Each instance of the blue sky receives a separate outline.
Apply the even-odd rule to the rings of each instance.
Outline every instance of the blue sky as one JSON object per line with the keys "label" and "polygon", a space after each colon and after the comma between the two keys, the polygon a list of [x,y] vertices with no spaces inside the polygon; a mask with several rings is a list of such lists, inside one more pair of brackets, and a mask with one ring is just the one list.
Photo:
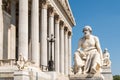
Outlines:
{"label": "blue sky", "polygon": [[76,50],[78,45],[78,41],[83,35],[82,30],[85,25],[90,25],[92,27],[93,31],[93,35],[94,35],[98,36],[100,41],[102,50],[104,50],[104,48],[108,48],[110,54],[110,58],[112,62],[112,74],[115,75],[119,74],[120,76],[120,0],[69,0],[70,5],[76,22],[76,26],[73,27],[73,31],[72,44],[72,54],[74,54],[75,50]]}

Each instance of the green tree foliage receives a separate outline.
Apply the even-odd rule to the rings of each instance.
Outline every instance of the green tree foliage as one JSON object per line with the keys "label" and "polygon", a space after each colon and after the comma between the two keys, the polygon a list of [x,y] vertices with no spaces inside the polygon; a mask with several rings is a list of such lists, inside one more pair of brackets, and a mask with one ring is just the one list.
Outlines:
{"label": "green tree foliage", "polygon": [[113,78],[113,80],[120,80],[120,75],[114,75]]}

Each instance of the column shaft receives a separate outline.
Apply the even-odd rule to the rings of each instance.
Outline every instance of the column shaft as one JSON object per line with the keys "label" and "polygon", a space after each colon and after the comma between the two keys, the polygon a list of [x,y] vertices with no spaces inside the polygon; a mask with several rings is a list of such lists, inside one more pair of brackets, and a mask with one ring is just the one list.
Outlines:
{"label": "column shaft", "polygon": [[60,45],[61,43],[60,48],[60,61],[61,59],[60,64],[60,71],[63,75],[64,73],[64,26],[62,25],[59,27],[61,28],[60,31]]}
{"label": "column shaft", "polygon": [[68,74],[68,33],[69,32],[65,31],[65,39],[64,37],[65,44],[64,42],[65,46],[64,44],[65,47],[64,50],[65,48],[64,52],[65,50],[64,55],[64,63],[65,61],[64,66],[64,72],[67,76]]}
{"label": "column shaft", "polygon": [[18,50],[19,54],[23,53],[22,54],[27,61],[28,59],[28,0],[19,0],[19,46]]}
{"label": "column shaft", "polygon": [[68,72],[70,75],[71,71],[71,58],[72,54],[71,56],[71,48],[72,50],[71,46],[72,48],[71,43],[71,35],[69,35],[68,38]]}
{"label": "column shaft", "polygon": [[40,58],[39,53],[39,0],[32,0],[32,10],[31,14],[32,12],[31,17],[31,42],[32,40],[31,44],[32,42],[31,48],[32,46],[32,61],[36,64],[34,65],[39,66],[39,56]]}
{"label": "column shaft", "polygon": [[3,59],[3,17],[2,4],[2,0],[0,0],[0,59]]}
{"label": "column shaft", "polygon": [[60,38],[59,33],[59,19],[57,17],[55,20],[55,39],[56,37],[55,44],[55,68],[56,72],[58,72],[59,74],[60,70],[59,72],[60,66],[59,68],[60,64],[59,60],[60,58],[59,57],[60,55],[59,50],[60,52],[60,47],[58,46],[60,46],[59,42],[60,44],[59,39],[60,39],[59,36]]}
{"label": "column shaft", "polygon": [[40,49],[41,47],[40,53],[41,51],[41,59],[40,57],[41,61],[41,65],[47,66],[47,4],[42,4],[41,17],[41,32],[40,30],[41,34],[41,39],[40,37],[41,44]]}
{"label": "column shaft", "polygon": [[[50,8],[49,11],[49,37],[51,37],[51,34],[54,35],[54,13],[52,8]],[[54,41],[52,44],[52,59],[54,62]],[[49,61],[50,59],[51,54],[50,56],[51,53],[51,49],[50,51],[51,47],[50,42],[49,44]]]}

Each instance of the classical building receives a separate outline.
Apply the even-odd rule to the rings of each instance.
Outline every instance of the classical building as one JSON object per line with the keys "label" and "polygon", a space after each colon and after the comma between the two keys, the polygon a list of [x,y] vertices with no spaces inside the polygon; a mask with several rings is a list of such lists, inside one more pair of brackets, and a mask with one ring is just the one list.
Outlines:
{"label": "classical building", "polygon": [[[57,78],[51,79],[54,78],[50,76],[54,75],[55,76],[56,74],[68,76],[70,74],[71,66],[71,44],[72,32],[72,28],[75,24],[75,21],[72,13],[70,7],[68,0],[0,0],[0,75],[0,80],[39,80],[44,79],[42,80],[47,80],[46,76],[45,75],[49,76],[48,78],[49,80],[53,80]],[[36,75],[35,76],[34,78],[29,77],[32,75]],[[22,55],[23,59],[20,59]],[[20,61],[20,64],[16,63]],[[23,60],[23,64],[22,66],[22,62]],[[42,74],[43,76],[40,75]]]}

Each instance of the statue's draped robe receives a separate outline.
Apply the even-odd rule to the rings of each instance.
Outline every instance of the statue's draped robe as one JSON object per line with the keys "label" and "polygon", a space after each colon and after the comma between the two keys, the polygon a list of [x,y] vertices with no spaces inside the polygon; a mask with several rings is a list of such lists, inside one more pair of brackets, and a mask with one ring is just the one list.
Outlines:
{"label": "statue's draped robe", "polygon": [[96,62],[98,64],[94,67],[96,71],[96,72],[100,70],[101,61],[100,60],[100,55],[97,50],[98,49],[91,49],[85,52],[86,54],[86,61],[84,58],[81,54],[81,53],[77,51],[76,53],[75,51],[74,62],[75,60],[74,65],[74,69],[75,73],[79,72],[80,70],[80,68],[84,67],[84,72],[88,73],[93,71],[91,70]]}
{"label": "statue's draped robe", "polygon": [[96,62],[98,64],[94,67],[97,73],[97,71],[99,71],[101,63],[100,59],[100,55],[96,49],[93,49],[88,51],[87,50],[86,55],[87,55],[85,65],[85,69],[84,67],[86,73],[87,72],[92,72],[92,70],[91,70]]}

